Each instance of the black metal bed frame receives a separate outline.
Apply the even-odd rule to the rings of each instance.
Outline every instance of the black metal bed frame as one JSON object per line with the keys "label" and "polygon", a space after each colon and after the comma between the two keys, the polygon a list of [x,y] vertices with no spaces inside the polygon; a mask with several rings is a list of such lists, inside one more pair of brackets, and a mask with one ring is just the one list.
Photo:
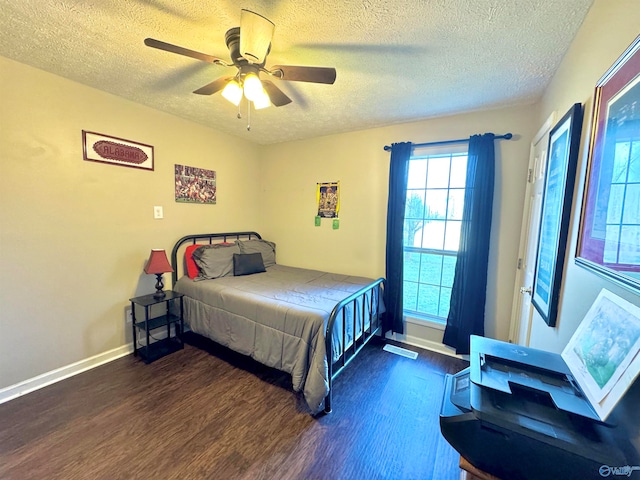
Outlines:
{"label": "black metal bed frame", "polygon": [[[383,277],[376,280],[341,301],[334,308],[329,317],[325,333],[326,356],[328,368],[329,391],[325,398],[324,413],[330,413],[332,409],[332,399],[333,381],[375,335],[383,336],[380,310],[382,301],[385,281]],[[211,233],[187,235],[179,239],[175,244],[171,253],[171,264],[173,268],[172,283],[175,287],[180,271],[184,271],[184,265],[179,268],[178,259],[178,254],[182,246],[187,243],[195,244],[199,241],[205,240],[210,244],[232,240],[263,238],[257,232],[248,231],[244,232]],[[341,345],[342,349],[337,360],[332,363],[333,337],[332,333],[338,319],[342,319]],[[350,345],[346,344],[347,321],[346,309],[351,303],[353,307],[353,339]],[[359,336],[356,334],[360,325]],[[356,307],[360,301],[360,308]]]}

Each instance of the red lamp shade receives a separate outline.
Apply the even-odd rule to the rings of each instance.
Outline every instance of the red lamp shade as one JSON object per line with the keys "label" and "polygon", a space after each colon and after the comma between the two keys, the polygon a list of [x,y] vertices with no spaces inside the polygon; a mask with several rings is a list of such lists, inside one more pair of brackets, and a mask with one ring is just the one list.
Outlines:
{"label": "red lamp shade", "polygon": [[168,261],[166,253],[164,249],[152,249],[150,256],[146,265],[143,271],[148,274],[161,274],[174,271]]}

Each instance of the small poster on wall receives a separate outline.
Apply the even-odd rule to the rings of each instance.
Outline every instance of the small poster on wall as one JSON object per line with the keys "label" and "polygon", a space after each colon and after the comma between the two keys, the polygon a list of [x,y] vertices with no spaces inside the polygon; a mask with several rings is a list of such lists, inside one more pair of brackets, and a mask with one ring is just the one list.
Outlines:
{"label": "small poster on wall", "polygon": [[175,164],[175,201],[181,203],[195,203],[216,204],[216,172],[214,171],[201,168]]}
{"label": "small poster on wall", "polygon": [[317,192],[316,192],[318,207],[318,217],[325,218],[338,218],[339,208],[340,208],[339,191],[339,182],[326,182],[317,184]]}

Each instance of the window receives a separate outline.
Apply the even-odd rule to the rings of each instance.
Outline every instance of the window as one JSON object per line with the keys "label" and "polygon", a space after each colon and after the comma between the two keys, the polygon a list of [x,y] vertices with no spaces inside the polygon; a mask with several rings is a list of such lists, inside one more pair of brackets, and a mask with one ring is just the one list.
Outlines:
{"label": "window", "polygon": [[449,307],[457,254],[459,245],[465,188],[467,156],[465,144],[462,151],[449,148],[445,151],[431,147],[428,151],[421,149],[422,154],[413,153],[409,165],[404,230],[404,248],[403,297],[404,315],[444,323],[449,313]]}

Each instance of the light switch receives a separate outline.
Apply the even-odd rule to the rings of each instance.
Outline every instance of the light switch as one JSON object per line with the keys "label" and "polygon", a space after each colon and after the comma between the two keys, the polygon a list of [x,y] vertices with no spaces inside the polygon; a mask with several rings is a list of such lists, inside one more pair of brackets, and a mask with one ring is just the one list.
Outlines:
{"label": "light switch", "polygon": [[154,219],[162,219],[163,217],[163,207],[161,206],[154,206]]}

